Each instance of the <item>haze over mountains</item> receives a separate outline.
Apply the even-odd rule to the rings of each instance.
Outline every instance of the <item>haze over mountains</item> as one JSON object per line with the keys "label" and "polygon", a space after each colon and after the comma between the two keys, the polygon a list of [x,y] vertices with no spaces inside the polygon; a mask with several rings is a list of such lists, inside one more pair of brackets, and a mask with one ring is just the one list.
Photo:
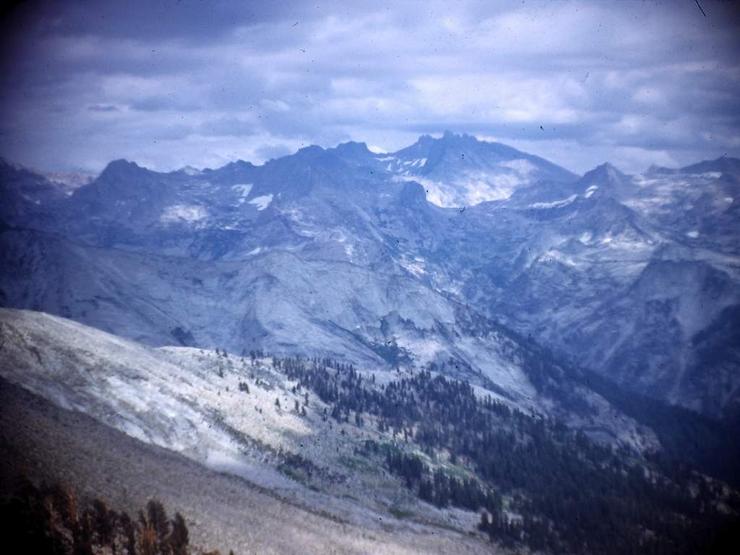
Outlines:
{"label": "haze over mountains", "polygon": [[735,417],[738,410],[738,247],[738,160],[724,158],[676,170],[652,168],[642,175],[629,177],[607,163],[580,177],[547,161],[506,146],[448,132],[438,139],[423,135],[416,144],[392,154],[372,153],[361,143],[347,143],[331,149],[309,147],[257,167],[241,161],[216,169],[155,173],[125,160],[112,161],[97,179],[68,193],[31,171],[3,164],[2,300],[5,306],[42,310],[154,345],[182,344],[247,352],[255,348],[284,353],[326,354],[373,366],[453,361],[468,373],[489,378],[513,395],[530,396],[532,388],[523,374],[499,353],[501,341],[489,336],[501,326],[629,389],[717,417]]}
{"label": "haze over mountains", "polygon": [[[466,473],[504,493],[503,505],[484,495],[481,505],[512,524],[481,524],[495,540],[510,537],[542,549],[600,550],[605,536],[568,544],[578,529],[558,517],[569,498],[562,490],[553,501],[541,500],[529,479],[493,472],[474,442],[492,442],[486,433],[457,445],[423,429],[438,421],[461,427],[471,413],[499,434],[493,444],[527,460],[559,461],[553,472],[575,477],[599,467],[598,488],[619,483],[631,465],[643,465],[659,477],[652,486],[686,494],[685,480],[660,462],[662,457],[737,484],[735,432],[740,418],[740,213],[740,161],[726,157],[678,169],[652,167],[640,175],[626,175],[607,163],[580,176],[539,157],[470,136],[446,132],[439,138],[428,136],[395,153],[373,153],[361,142],[325,149],[314,145],[258,166],[241,160],[219,168],[154,172],[127,160],[112,161],[96,179],[61,183],[7,162],[0,163],[0,306],[2,377],[65,409],[84,412],[106,426],[220,472],[230,473],[336,516],[351,512],[350,525],[362,527],[399,503],[387,474],[369,470],[384,451],[387,470],[404,475],[407,486],[440,508],[447,503],[436,480],[433,496],[408,468],[440,468]],[[471,513],[428,513],[404,497],[401,504],[428,525],[471,530]],[[396,435],[419,445],[403,452],[425,454],[412,465],[396,453]],[[632,484],[614,495],[629,500],[646,485]],[[218,516],[198,533],[212,543]],[[469,510],[482,506],[453,496],[452,506]],[[410,413],[398,417],[384,404],[389,400]],[[470,397],[456,388],[454,379],[472,385]],[[224,534],[241,546],[254,547],[242,536]],[[613,450],[609,463],[595,444]],[[634,506],[617,519],[632,522]],[[360,496],[362,511],[345,500]],[[399,527],[397,541],[412,545]],[[369,432],[364,420],[376,423],[378,432]],[[575,504],[586,512],[590,499]]]}

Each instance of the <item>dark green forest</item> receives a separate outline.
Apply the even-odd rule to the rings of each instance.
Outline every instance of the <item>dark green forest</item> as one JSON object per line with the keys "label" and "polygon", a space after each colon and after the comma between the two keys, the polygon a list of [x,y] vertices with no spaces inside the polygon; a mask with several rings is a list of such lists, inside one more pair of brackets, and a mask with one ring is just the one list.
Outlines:
{"label": "dark green forest", "polygon": [[[617,450],[597,443],[553,420],[515,410],[492,398],[476,395],[471,384],[421,370],[385,384],[373,384],[352,366],[327,359],[274,358],[276,368],[329,405],[327,417],[364,426],[373,425],[394,439],[386,442],[365,441],[363,454],[376,457],[421,499],[439,507],[453,506],[482,512],[479,528],[497,542],[559,553],[719,553],[735,536],[739,506],[737,495],[724,495],[721,484],[683,465],[659,464],[625,448]],[[450,468],[467,470],[467,478],[448,472]]]}

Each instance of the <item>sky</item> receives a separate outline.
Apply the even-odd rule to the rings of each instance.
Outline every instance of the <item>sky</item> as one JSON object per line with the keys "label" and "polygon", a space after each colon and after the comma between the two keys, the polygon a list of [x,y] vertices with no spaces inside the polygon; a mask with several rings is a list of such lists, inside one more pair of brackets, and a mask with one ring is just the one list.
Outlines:
{"label": "sky", "polygon": [[26,2],[3,9],[0,38],[0,157],[42,171],[99,171],[112,159],[126,158],[153,169],[170,170],[185,166],[216,167],[239,158],[259,163],[314,143],[328,148],[349,140],[361,141],[378,150],[393,151],[412,143],[421,135],[451,130],[501,142],[544,157],[580,174],[607,160],[626,172],[640,172],[652,164],[674,167],[704,159],[740,155],[740,6],[734,3],[687,0],[667,2],[474,1],[418,2],[170,2],[152,0],[145,2]]}

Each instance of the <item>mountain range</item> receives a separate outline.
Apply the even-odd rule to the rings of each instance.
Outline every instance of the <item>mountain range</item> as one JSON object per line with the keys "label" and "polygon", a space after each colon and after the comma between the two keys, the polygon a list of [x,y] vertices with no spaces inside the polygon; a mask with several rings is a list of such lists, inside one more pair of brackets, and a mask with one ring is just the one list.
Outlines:
{"label": "mountain range", "polygon": [[[293,440],[306,425],[335,448],[335,429],[325,427],[327,409],[341,422],[341,404],[323,390],[324,413],[262,423],[232,418],[242,385],[240,372],[251,372],[251,390],[261,380],[268,385],[254,410],[269,410],[273,394],[299,409],[302,397],[277,377],[297,357],[330,361],[323,369],[361,368],[366,380],[386,384],[424,372],[467,383],[481,395],[532,418],[557,421],[595,443],[648,458],[659,452],[731,483],[736,480],[734,433],[740,428],[740,217],[740,160],[725,157],[677,169],[652,167],[640,175],[627,175],[607,163],[579,176],[547,160],[504,145],[446,131],[441,137],[421,136],[416,143],[395,153],[372,153],[365,144],[352,142],[326,149],[314,145],[258,166],[241,160],[219,168],[156,172],[125,160],[112,161],[95,179],[74,180],[74,187],[2,160],[0,166],[0,333],[4,378],[64,408],[79,410],[140,441],[172,450],[213,469],[239,474],[289,495],[294,485],[272,475],[285,462],[274,449],[292,449],[323,467],[324,476],[337,476],[344,462],[275,438],[288,432]],[[321,490],[330,482],[332,499],[355,492],[328,478],[313,485]],[[535,423],[516,433],[537,438]],[[356,408],[356,430],[360,438],[363,411]],[[292,375],[299,383],[314,383],[302,373]],[[223,392],[214,374],[229,381]],[[372,503],[390,504],[381,494]]]}
{"label": "mountain range", "polygon": [[111,162],[96,179],[69,192],[31,171],[3,163],[2,258],[0,297],[4,306],[46,311],[153,345],[181,344],[245,352],[256,347],[279,353],[324,354],[373,365],[454,361],[468,372],[489,378],[513,394],[532,395],[523,373],[499,356],[500,341],[488,336],[501,326],[628,389],[719,418],[737,418],[740,377],[737,322],[740,309],[738,187],[740,161],[724,158],[675,170],[653,167],[643,174],[629,177],[607,163],[579,177],[545,160],[503,145],[447,132],[440,138],[422,136],[416,144],[392,154],[375,154],[358,142],[327,149],[314,146],[258,166],[238,160],[221,168],[158,173],[123,160]]}

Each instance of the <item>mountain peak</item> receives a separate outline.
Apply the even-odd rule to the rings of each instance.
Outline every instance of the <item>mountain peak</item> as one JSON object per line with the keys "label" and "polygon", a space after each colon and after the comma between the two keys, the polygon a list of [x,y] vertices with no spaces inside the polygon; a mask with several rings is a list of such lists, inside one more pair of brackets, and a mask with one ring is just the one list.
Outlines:
{"label": "mountain peak", "polygon": [[719,172],[736,175],[740,173],[740,159],[726,156],[722,156],[713,160],[707,160],[681,168],[680,172],[687,173]]}
{"label": "mountain peak", "polygon": [[179,173],[184,173],[185,175],[192,176],[196,176],[201,174],[202,173],[199,169],[189,165],[186,165],[178,170]]}
{"label": "mountain peak", "polygon": [[[630,176],[622,172],[609,162],[605,162],[586,173],[577,183],[576,186],[581,192],[595,191],[601,188],[595,198],[604,198],[603,195],[620,197],[633,189],[634,185]],[[589,192],[587,198],[593,195],[593,192]]]}
{"label": "mountain peak", "polygon": [[140,166],[134,162],[123,159],[117,159],[109,163],[92,183],[105,183],[119,187],[127,188],[132,184],[137,184],[150,179],[155,173],[148,169]]}
{"label": "mountain peak", "polygon": [[448,144],[464,142],[475,143],[481,142],[475,136],[464,133],[458,133],[448,130],[444,130],[441,137],[437,138],[433,137],[432,135],[426,134],[421,135],[415,144],[419,145]]}
{"label": "mountain peak", "polygon": [[449,130],[445,130],[440,141],[448,143],[467,143],[472,144],[481,142],[474,135],[470,135],[466,133],[459,134]]}
{"label": "mountain peak", "polygon": [[110,162],[106,167],[106,169],[127,168],[141,168],[136,162],[127,160],[128,159],[120,158],[122,159],[117,159]]}
{"label": "mountain peak", "polygon": [[603,162],[603,163],[599,165],[594,169],[605,171],[611,173],[615,172],[620,173],[622,172],[615,166],[612,163],[608,162]]}
{"label": "mountain peak", "polygon": [[366,143],[362,142],[348,141],[340,144],[334,149],[336,153],[341,155],[360,156],[365,156],[372,155],[372,153],[368,148]]}
{"label": "mountain peak", "polygon": [[310,145],[299,149],[296,154],[306,154],[313,155],[320,154],[326,151],[320,146],[316,145]]}
{"label": "mountain peak", "polygon": [[457,134],[449,130],[445,130],[440,138],[436,138],[427,134],[421,135],[415,143],[396,152],[395,155],[409,155],[411,156],[433,158],[440,156],[447,150],[451,148],[456,149],[475,149],[479,145],[484,144],[472,135],[464,134]]}
{"label": "mountain peak", "polygon": [[125,159],[117,159],[108,163],[105,169],[101,172],[101,176],[106,175],[115,175],[123,173],[130,173],[144,169],[133,161],[129,161]]}
{"label": "mountain peak", "polygon": [[612,183],[624,181],[629,177],[609,162],[605,162],[591,170],[585,174],[582,179],[584,181],[604,181]]}
{"label": "mountain peak", "polygon": [[[239,159],[238,160],[230,162],[218,169],[221,170],[232,170],[248,168],[252,168],[255,166],[250,162]],[[206,171],[208,170],[203,170]]]}

